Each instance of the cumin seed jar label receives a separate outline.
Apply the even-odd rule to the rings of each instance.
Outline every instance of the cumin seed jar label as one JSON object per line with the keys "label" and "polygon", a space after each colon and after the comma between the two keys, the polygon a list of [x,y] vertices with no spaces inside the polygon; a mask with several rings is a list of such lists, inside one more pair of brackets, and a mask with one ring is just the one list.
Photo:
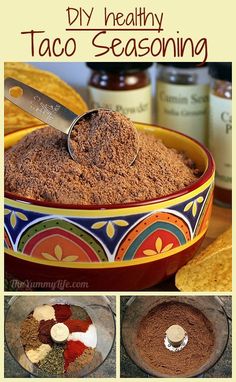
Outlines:
{"label": "cumin seed jar label", "polygon": [[209,141],[210,149],[213,155],[216,165],[216,176],[215,178],[216,186],[226,189],[231,190],[232,188],[232,100],[228,99],[224,99],[213,94],[210,94],[210,112],[209,125],[210,129],[209,134]]}
{"label": "cumin seed jar label", "polygon": [[90,85],[89,88],[90,104],[91,108],[106,108],[111,109],[114,111],[119,112],[129,117],[132,121],[148,123],[152,123],[152,94],[151,85],[148,85],[141,88],[132,90],[111,90],[99,89]]}
{"label": "cumin seed jar label", "polygon": [[198,140],[203,143],[206,143],[208,119],[209,88],[208,84],[185,85],[171,84],[158,80],[157,83],[157,123],[162,126],[173,129],[190,136]]}

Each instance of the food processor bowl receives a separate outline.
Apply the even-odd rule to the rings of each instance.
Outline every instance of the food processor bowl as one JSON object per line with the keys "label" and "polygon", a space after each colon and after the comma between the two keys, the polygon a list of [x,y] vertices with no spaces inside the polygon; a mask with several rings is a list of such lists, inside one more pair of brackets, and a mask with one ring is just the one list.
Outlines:
{"label": "food processor bowl", "polygon": [[[23,367],[31,375],[35,377],[71,377],[84,377],[95,371],[107,358],[113,346],[115,337],[115,324],[114,315],[110,307],[110,302],[106,297],[100,296],[76,296],[72,297],[68,296],[59,297],[55,296],[27,296],[25,297],[14,297],[10,300],[8,309],[5,320],[5,337],[8,348],[11,354],[21,367]],[[35,307],[44,304],[67,304],[81,307],[86,310],[97,330],[97,345],[95,349],[95,354],[92,362],[76,372],[71,373],[67,372],[61,375],[54,375],[48,374],[43,371],[35,364],[31,363],[26,354],[20,338],[20,323],[33,311]]]}
{"label": "food processor bowl", "polygon": [[220,298],[216,296],[198,296],[194,297],[190,296],[168,296],[164,297],[150,296],[140,296],[136,297],[133,297],[128,300],[123,318],[121,331],[123,344],[127,353],[136,365],[149,374],[156,377],[174,377],[169,375],[163,374],[152,368],[145,361],[142,357],[136,345],[136,340],[138,328],[141,321],[149,312],[153,308],[160,304],[171,302],[182,303],[188,304],[201,311],[210,322],[211,322],[215,336],[214,349],[207,362],[190,374],[177,375],[176,377],[195,377],[200,375],[207,371],[216,363],[217,363],[226,348],[229,335],[229,328],[228,319],[222,302]]}

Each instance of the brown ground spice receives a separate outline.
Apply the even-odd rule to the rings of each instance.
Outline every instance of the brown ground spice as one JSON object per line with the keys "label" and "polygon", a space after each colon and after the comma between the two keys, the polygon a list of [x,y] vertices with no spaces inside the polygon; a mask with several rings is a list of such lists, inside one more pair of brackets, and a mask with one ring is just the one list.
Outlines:
{"label": "brown ground spice", "polygon": [[90,319],[90,317],[84,308],[80,307],[81,306],[71,305],[72,317],[71,315],[70,319],[75,319],[75,320],[79,319],[82,320],[86,320]]}
{"label": "brown ground spice", "polygon": [[96,166],[100,168],[105,168],[109,169],[112,165],[117,166],[117,163],[129,167],[133,162],[137,155],[139,146],[138,139],[138,134],[132,122],[125,116],[117,112],[102,110],[88,115],[87,119],[82,119],[73,129],[71,133],[70,146],[74,159],[81,164],[87,166]]}
{"label": "brown ground spice", "polygon": [[39,336],[39,322],[33,318],[32,314],[25,319],[25,320],[21,322],[20,329],[20,336],[22,344],[25,346],[25,350],[35,349],[39,347],[42,343],[39,339],[38,334]]}
{"label": "brown ground spice", "polygon": [[102,170],[95,165],[87,166],[78,163],[71,159],[67,149],[67,139],[66,135],[50,127],[47,127],[33,132],[25,137],[18,143],[7,151],[5,155],[5,190],[26,197],[41,201],[48,201],[69,204],[109,204],[145,200],[163,196],[180,190],[197,180],[199,173],[189,158],[173,149],[168,148],[152,134],[139,132],[139,153],[133,165],[128,167],[118,163]]}
{"label": "brown ground spice", "polygon": [[41,320],[39,323],[39,336],[38,336],[40,341],[45,344],[49,344],[51,347],[53,343],[50,333],[50,331],[52,327],[56,322],[56,321],[52,319],[50,320]]}
{"label": "brown ground spice", "polygon": [[[187,304],[181,303],[171,302],[158,305],[149,312],[142,320],[138,328],[136,345],[142,359],[153,369],[163,374],[171,376],[186,375],[197,371],[209,358],[213,350],[215,337],[211,323],[199,310]],[[172,352],[166,349],[164,342],[164,336],[167,329],[173,324],[178,324],[184,328],[188,335],[188,343],[180,352]]]}
{"label": "brown ground spice", "polygon": [[76,358],[76,360],[75,361],[70,363],[68,369],[67,368],[67,373],[72,373],[77,371],[81,369],[90,363],[91,363],[94,357],[95,351],[95,349],[90,348],[86,348],[80,357]]}

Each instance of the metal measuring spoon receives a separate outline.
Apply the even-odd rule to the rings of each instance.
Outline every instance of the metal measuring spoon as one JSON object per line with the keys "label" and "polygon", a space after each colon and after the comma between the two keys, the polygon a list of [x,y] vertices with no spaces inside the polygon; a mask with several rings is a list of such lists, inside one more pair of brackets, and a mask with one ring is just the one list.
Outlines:
{"label": "metal measuring spoon", "polygon": [[[76,141],[79,146],[80,140],[80,136],[79,123],[82,121],[87,121],[99,112],[103,111],[114,114],[116,112],[106,109],[93,109],[81,115],[77,115],[58,102],[35,89],[13,78],[6,78],[4,82],[4,96],[11,102],[30,114],[43,122],[59,130],[67,135],[67,145],[71,158],[78,162],[78,157],[75,148],[75,130],[77,135]],[[125,142],[124,148],[130,148],[126,154],[112,159],[114,163],[119,163],[123,160],[125,165],[131,165],[135,160],[137,156],[139,147],[138,142],[138,135],[136,130],[131,121],[130,122],[129,131],[127,135],[133,139],[133,142]],[[116,130],[114,127],[113,132],[113,137],[110,137],[110,143],[115,142],[112,138],[116,138]],[[97,149],[99,149],[99,143],[104,143],[104,137],[100,136],[103,142],[96,142]],[[98,130],[102,128],[102,126],[98,126]],[[107,159],[109,162],[109,157]]]}

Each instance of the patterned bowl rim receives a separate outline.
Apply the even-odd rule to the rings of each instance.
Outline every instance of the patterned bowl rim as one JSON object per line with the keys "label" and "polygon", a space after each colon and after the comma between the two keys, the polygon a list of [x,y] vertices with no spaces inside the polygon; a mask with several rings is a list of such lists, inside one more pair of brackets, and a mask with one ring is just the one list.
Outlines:
{"label": "patterned bowl rim", "polygon": [[169,251],[159,254],[151,256],[128,260],[117,261],[115,260],[111,261],[97,262],[73,262],[53,261],[44,259],[40,259],[32,257],[10,249],[4,249],[5,255],[9,255],[19,260],[27,261],[36,265],[47,266],[55,268],[74,269],[111,269],[135,266],[144,266],[150,263],[157,261],[164,260],[173,256],[178,255],[184,251],[189,250],[196,244],[203,239],[206,233],[207,228],[198,235],[187,242]]}
{"label": "patterned bowl rim", "polygon": [[[160,129],[165,130],[186,138],[194,143],[199,146],[207,158],[207,164],[206,168],[204,172],[199,179],[190,185],[174,193],[167,195],[163,197],[151,199],[143,201],[139,201],[120,204],[99,204],[90,205],[70,204],[66,204],[51,202],[38,201],[33,199],[20,196],[14,193],[5,191],[5,197],[14,200],[25,202],[29,204],[55,208],[61,209],[96,210],[102,209],[103,210],[110,210],[124,208],[129,208],[142,206],[160,203],[180,197],[186,195],[206,183],[213,174],[215,170],[215,163],[212,155],[205,145],[201,143],[195,139],[183,133],[155,124],[135,123],[137,125],[143,125],[149,127],[157,127]],[[14,132],[7,135],[8,138],[16,133]]]}

